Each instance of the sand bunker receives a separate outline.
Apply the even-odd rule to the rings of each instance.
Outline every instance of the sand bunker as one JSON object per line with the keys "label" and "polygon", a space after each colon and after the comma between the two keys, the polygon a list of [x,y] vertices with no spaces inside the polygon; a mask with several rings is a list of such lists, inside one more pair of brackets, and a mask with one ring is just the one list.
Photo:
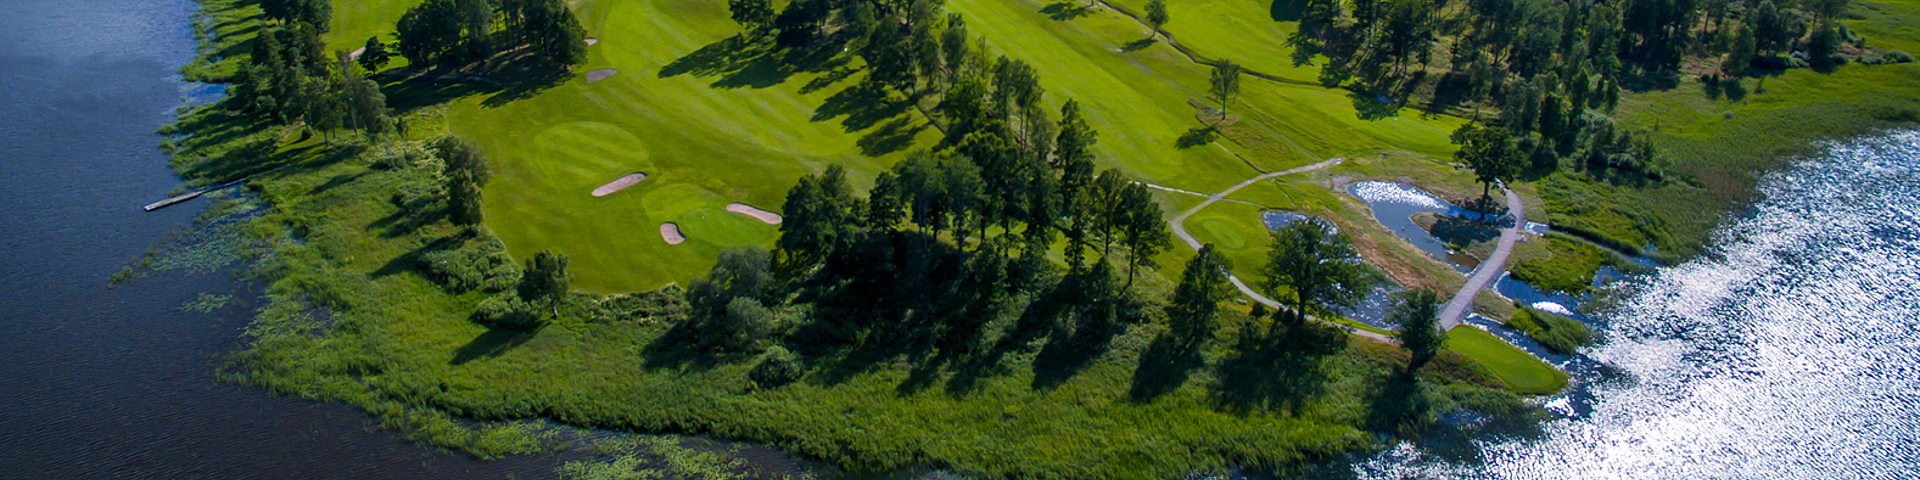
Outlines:
{"label": "sand bunker", "polygon": [[764,223],[772,225],[778,225],[782,223],[782,217],[778,214],[741,203],[735,203],[727,205],[726,210],[730,212],[746,215],[754,218]]}
{"label": "sand bunker", "polygon": [[586,37],[584,41],[586,45],[591,46],[597,44],[599,40],[595,37]]}
{"label": "sand bunker", "polygon": [[356,60],[364,53],[366,49],[364,46],[349,53],[349,60]]}
{"label": "sand bunker", "polygon": [[683,243],[686,239],[681,233],[677,224],[672,222],[667,222],[660,225],[660,233],[664,241],[670,245],[677,245]]}
{"label": "sand bunker", "polygon": [[592,191],[592,196],[597,197],[603,197],[612,194],[630,187],[640,182],[646,178],[646,174],[639,172],[633,172],[605,184],[597,188]]}
{"label": "sand bunker", "polygon": [[590,71],[585,74],[585,77],[588,83],[595,83],[610,77],[618,73],[618,70],[614,69],[598,69]]}

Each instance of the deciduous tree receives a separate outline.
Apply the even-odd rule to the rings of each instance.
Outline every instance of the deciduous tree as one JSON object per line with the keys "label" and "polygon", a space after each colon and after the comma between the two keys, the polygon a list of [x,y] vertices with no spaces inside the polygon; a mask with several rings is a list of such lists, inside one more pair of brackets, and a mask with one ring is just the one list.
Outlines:
{"label": "deciduous tree", "polygon": [[1351,243],[1344,235],[1332,232],[1330,228],[1317,221],[1302,221],[1289,224],[1273,231],[1265,272],[1267,279],[1263,286],[1269,295],[1276,295],[1284,285],[1292,296],[1295,313],[1304,318],[1308,308],[1317,304],[1324,307],[1349,306],[1356,302],[1370,286],[1363,273],[1365,267]]}
{"label": "deciduous tree", "polygon": [[1444,333],[1438,327],[1439,296],[1433,292],[1425,289],[1414,289],[1398,295],[1388,314],[1389,321],[1398,326],[1398,337],[1401,343],[1411,354],[1407,372],[1416,372],[1438,354],[1445,341]]}

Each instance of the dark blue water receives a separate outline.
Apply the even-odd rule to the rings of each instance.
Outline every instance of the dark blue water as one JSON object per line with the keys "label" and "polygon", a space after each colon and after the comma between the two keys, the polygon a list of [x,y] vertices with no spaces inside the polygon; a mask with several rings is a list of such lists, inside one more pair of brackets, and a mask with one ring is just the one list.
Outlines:
{"label": "dark blue water", "polygon": [[[215,382],[216,357],[234,348],[249,315],[245,287],[226,273],[153,275],[116,288],[107,288],[109,276],[205,208],[204,201],[149,214],[138,207],[163,197],[176,186],[153,132],[186,97],[204,92],[206,87],[181,83],[174,71],[194,53],[189,21],[194,5],[184,0],[9,1],[0,21],[0,406],[0,478],[205,478],[288,479],[543,478],[552,476],[553,459],[536,457],[486,462],[406,444],[396,433],[374,429],[365,415],[350,408],[276,397],[252,389]],[[201,293],[234,294],[239,302],[206,315],[178,309]]]}

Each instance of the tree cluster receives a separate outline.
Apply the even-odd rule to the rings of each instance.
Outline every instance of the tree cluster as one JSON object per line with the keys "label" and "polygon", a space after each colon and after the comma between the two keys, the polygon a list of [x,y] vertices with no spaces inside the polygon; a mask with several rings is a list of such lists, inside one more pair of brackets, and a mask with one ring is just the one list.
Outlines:
{"label": "tree cluster", "polygon": [[563,0],[428,0],[406,11],[396,24],[397,52],[416,65],[455,69],[489,58],[503,48],[525,47],[540,61],[559,68],[569,68],[585,61],[584,30]]}
{"label": "tree cluster", "polygon": [[283,124],[303,123],[324,133],[344,128],[375,135],[391,132],[395,127],[378,84],[367,78],[359,64],[349,61],[343,53],[330,58],[324,52],[325,45],[319,36],[320,30],[304,16],[266,27],[254,38],[248,65],[240,71],[230,101],[241,109],[262,115],[272,121]]}
{"label": "tree cluster", "polygon": [[1848,0],[1446,0],[1292,0],[1300,13],[1298,28],[1288,39],[1299,65],[1323,56],[1322,82],[1330,86],[1350,84],[1360,102],[1386,103],[1390,109],[1405,103],[1414,86],[1439,75],[1437,97],[1499,109],[1498,121],[1518,142],[1519,155],[1537,168],[1552,169],[1565,159],[1578,167],[1619,169],[1659,180],[1663,172],[1649,144],[1627,132],[1616,131],[1605,113],[1613,110],[1625,85],[1676,72],[1686,57],[1710,59],[1721,71],[1705,80],[1717,83],[1723,75],[1741,76],[1763,69],[1845,62],[1836,53],[1844,43],[1862,43],[1836,21]]}

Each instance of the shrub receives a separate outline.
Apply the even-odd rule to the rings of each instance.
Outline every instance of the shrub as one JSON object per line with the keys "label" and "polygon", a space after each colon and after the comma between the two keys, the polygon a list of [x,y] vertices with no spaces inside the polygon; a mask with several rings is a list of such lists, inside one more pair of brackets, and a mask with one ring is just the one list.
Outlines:
{"label": "shrub", "polygon": [[1889,63],[1910,63],[1914,61],[1914,57],[1910,54],[1901,50],[1892,50],[1884,53],[1883,56],[1887,59]]}
{"label": "shrub", "polygon": [[422,180],[411,180],[400,185],[390,199],[391,203],[398,207],[405,213],[411,215],[416,215],[438,209],[444,197],[444,191],[439,183]]}
{"label": "shrub", "polygon": [[748,297],[736,297],[727,305],[725,314],[717,319],[719,323],[715,333],[720,337],[716,339],[722,347],[736,350],[746,350],[763,340],[772,332],[777,321],[775,314],[758,300]]}
{"label": "shrub", "polygon": [[634,294],[619,294],[609,295],[601,298],[588,308],[586,320],[598,323],[608,323],[646,320],[650,321],[673,322],[684,320],[688,313],[689,307],[684,298],[684,294],[678,286],[671,285],[658,290]]}
{"label": "shrub", "polygon": [[803,365],[801,357],[781,346],[773,346],[761,355],[758,362],[749,372],[749,377],[758,387],[769,388],[783,386],[800,378],[803,373]]}
{"label": "shrub", "polygon": [[493,297],[483,301],[478,305],[473,316],[474,321],[491,328],[526,328],[539,325],[544,321],[539,308],[512,294],[506,294]]}
{"label": "shrub", "polygon": [[501,241],[489,234],[482,233],[480,237],[474,240],[462,242],[449,248],[430,250],[419,257],[416,267],[429,279],[456,293],[478,290],[497,292],[505,290],[519,282],[521,273]]}

